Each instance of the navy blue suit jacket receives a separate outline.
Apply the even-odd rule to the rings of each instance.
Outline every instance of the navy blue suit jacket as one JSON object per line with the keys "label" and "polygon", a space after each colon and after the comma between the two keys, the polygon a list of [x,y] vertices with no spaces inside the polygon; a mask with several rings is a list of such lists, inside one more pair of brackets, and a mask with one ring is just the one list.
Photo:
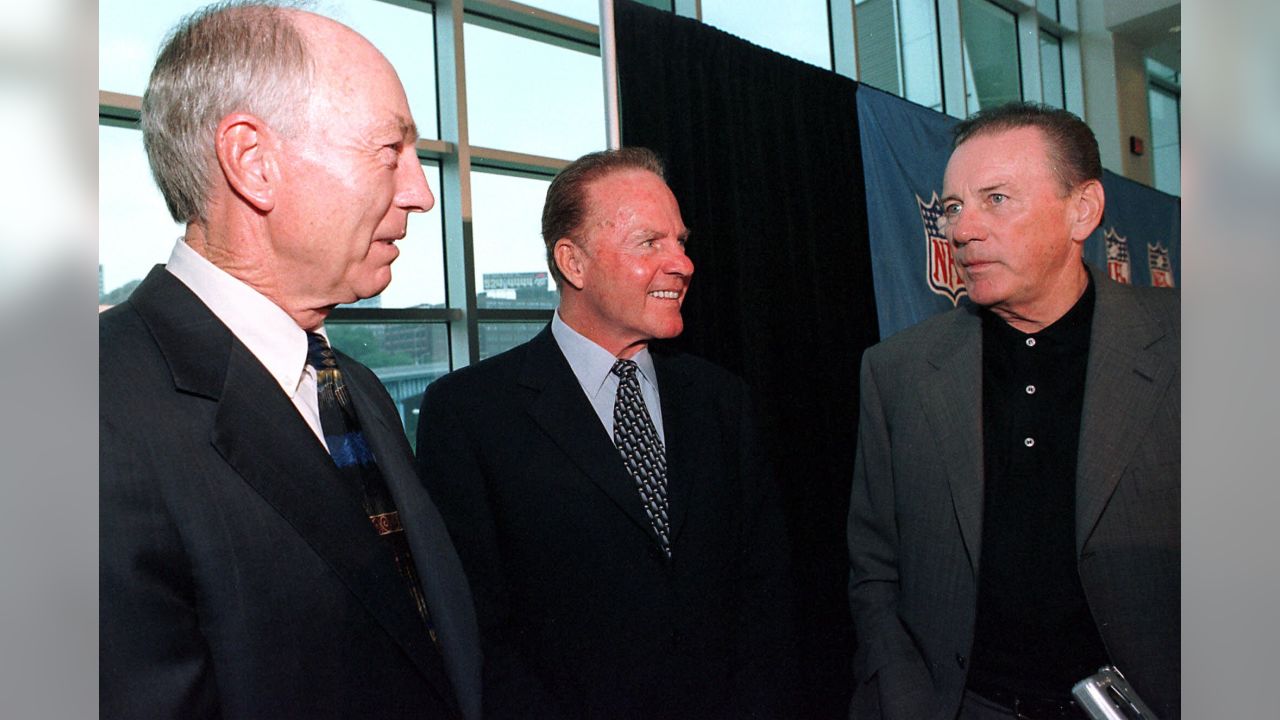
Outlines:
{"label": "navy blue suit jacket", "polygon": [[486,709],[492,717],[648,718],[745,718],[785,716],[793,677],[791,591],[783,514],[775,484],[760,455],[744,383],[696,357],[653,351],[666,438],[672,559],[665,559],[622,460],[548,328],[525,345],[437,380],[425,392],[417,446],[423,476],[441,509],[473,585],[486,655]]}

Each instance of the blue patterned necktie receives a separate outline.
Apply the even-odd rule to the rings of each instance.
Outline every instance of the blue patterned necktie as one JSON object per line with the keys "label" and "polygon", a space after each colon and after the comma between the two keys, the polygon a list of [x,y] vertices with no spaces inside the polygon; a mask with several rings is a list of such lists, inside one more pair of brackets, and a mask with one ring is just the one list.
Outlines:
{"label": "blue patterned necktie", "polygon": [[611,371],[620,378],[614,408],[614,442],[623,458],[626,469],[635,482],[647,516],[658,538],[662,550],[667,558],[671,557],[669,531],[665,449],[643,399],[637,375],[638,367],[633,360],[617,360]]}
{"label": "blue patterned necktie", "polygon": [[425,623],[432,640],[438,644],[437,636],[425,601],[407,540],[392,496],[365,439],[334,353],[323,336],[309,331],[307,364],[315,369],[317,378],[317,396],[322,430],[332,458],[343,478],[360,491],[362,505],[376,532],[389,544],[398,573],[405,583],[418,612]]}

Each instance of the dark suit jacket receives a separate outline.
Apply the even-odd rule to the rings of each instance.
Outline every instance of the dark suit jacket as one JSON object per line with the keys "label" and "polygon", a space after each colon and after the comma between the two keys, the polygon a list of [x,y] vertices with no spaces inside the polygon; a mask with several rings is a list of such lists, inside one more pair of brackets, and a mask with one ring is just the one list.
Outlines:
{"label": "dark suit jacket", "polygon": [[658,718],[774,717],[785,712],[793,676],[791,595],[783,517],[775,485],[759,456],[744,385],[726,372],[696,358],[653,351],[666,437],[672,554],[670,563],[661,554],[634,483],[548,328],[525,345],[437,380],[426,392],[419,424],[418,449],[422,473],[446,520],[472,582],[486,655],[486,707],[493,716],[527,717]]}
{"label": "dark suit jacket", "polygon": [[369,523],[354,489],[341,481],[327,452],[265,368],[182,283],[158,266],[123,304],[102,314],[100,323],[100,707],[103,718],[294,717],[479,717],[481,660],[472,602],[466,579],[439,515],[417,481],[412,456],[388,396],[368,369],[344,355],[340,361],[366,435],[400,511],[443,649],[435,650],[394,568],[390,552]]}
{"label": "dark suit jacket", "polygon": [[[849,521],[850,602],[858,638],[852,718],[955,718],[966,679],[966,662],[973,640],[983,503],[981,319],[969,305],[926,321],[868,350],[862,364],[859,439]],[[1078,568],[1089,606],[1111,659],[1160,718],[1177,718],[1180,694],[1180,305],[1178,291],[1130,288],[1113,282],[1091,269],[1097,290],[1080,431],[1076,488],[1076,543]]]}

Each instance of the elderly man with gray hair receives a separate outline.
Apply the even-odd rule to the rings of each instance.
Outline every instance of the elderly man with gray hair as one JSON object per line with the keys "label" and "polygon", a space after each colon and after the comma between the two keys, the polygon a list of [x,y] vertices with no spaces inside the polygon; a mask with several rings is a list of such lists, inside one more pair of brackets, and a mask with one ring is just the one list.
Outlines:
{"label": "elderly man with gray hair", "polygon": [[102,717],[356,717],[479,718],[481,660],[470,587],[438,513],[417,478],[411,453],[390,398],[370,370],[329,347],[323,321],[336,305],[379,294],[387,286],[409,213],[428,211],[433,201],[415,151],[416,132],[401,83],[388,61],[360,35],[336,22],[301,10],[258,3],[211,6],[182,21],[159,54],[142,106],[143,135],[153,172],[174,219],[187,225],[166,266],[155,268],[127,301],[100,317],[100,706]]}

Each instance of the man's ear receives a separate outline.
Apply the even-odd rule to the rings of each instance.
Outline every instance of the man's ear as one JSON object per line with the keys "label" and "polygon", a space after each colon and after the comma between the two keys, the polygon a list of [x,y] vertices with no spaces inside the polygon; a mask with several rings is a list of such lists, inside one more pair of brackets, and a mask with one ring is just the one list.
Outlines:
{"label": "man's ear", "polygon": [[1101,222],[1105,205],[1105,196],[1103,187],[1100,181],[1095,179],[1089,179],[1073,192],[1073,201],[1069,209],[1070,215],[1072,240],[1082,243],[1088,238]]}
{"label": "man's ear", "polygon": [[249,113],[233,113],[223,118],[217,127],[215,134],[215,152],[222,173],[231,189],[247,203],[263,213],[270,212],[274,207],[275,199],[274,195],[280,180],[277,152],[278,141],[276,135],[263,120]]}
{"label": "man's ear", "polygon": [[557,266],[566,283],[578,290],[582,290],[585,282],[584,253],[582,248],[572,240],[566,237],[556,241],[553,250],[553,256]]}

